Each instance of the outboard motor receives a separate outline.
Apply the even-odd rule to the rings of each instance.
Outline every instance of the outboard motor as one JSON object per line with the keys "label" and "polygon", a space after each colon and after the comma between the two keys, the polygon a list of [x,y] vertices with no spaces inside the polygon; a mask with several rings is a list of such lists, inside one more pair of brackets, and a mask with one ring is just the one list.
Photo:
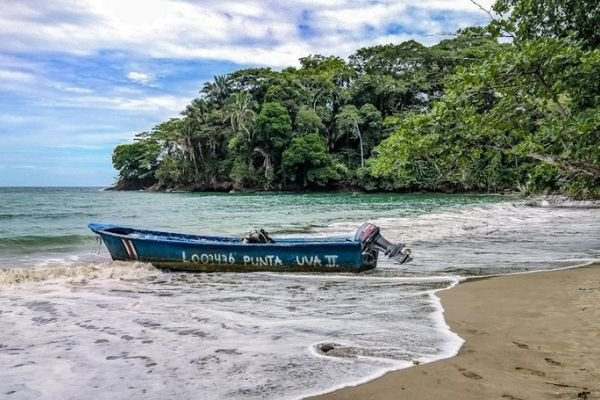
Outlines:
{"label": "outboard motor", "polygon": [[258,229],[260,230],[255,230],[247,234],[243,237],[242,242],[246,244],[253,243],[273,243],[274,241],[273,240],[264,229]]}
{"label": "outboard motor", "polygon": [[412,261],[410,249],[405,249],[405,244],[403,243],[393,244],[381,236],[380,232],[380,228],[370,223],[364,223],[356,232],[354,239],[362,242],[364,248],[372,248],[375,250],[383,252],[387,256],[394,259],[397,262],[401,264]]}

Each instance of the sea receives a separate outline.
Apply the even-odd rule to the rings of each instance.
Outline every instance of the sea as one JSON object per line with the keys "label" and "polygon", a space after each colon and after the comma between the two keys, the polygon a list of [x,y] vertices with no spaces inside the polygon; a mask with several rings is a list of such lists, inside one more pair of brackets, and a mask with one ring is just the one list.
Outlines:
{"label": "sea", "polygon": [[[387,372],[456,355],[463,342],[445,323],[437,292],[452,287],[467,277],[546,270],[585,264],[600,260],[600,210],[594,204],[490,195],[313,193],[309,194],[264,193],[248,194],[116,192],[91,188],[0,188],[0,399],[298,399],[371,380]],[[415,258],[410,264],[398,265],[382,257],[376,270],[358,274],[258,273],[182,273],[163,271],[144,263],[112,262],[106,249],[86,225],[91,222],[109,222],[130,226],[178,232],[241,235],[260,227],[274,236],[304,236],[351,235],[365,221],[376,223],[387,240],[407,242]],[[322,344],[333,344],[335,351],[323,353],[317,349]]]}

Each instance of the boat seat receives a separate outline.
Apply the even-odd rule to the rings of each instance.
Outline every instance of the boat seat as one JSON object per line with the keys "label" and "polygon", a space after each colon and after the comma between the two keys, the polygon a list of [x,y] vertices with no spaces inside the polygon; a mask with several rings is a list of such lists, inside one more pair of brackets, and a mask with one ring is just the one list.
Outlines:
{"label": "boat seat", "polygon": [[131,228],[117,227],[113,227],[115,228],[110,228],[106,229],[106,232],[115,233],[115,234],[124,235],[129,235],[133,233],[134,231],[135,230]]}

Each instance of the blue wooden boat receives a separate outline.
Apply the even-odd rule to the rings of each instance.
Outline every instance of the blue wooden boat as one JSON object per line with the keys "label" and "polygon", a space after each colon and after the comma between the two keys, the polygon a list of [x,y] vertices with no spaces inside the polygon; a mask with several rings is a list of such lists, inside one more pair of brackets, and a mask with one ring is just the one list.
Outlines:
{"label": "blue wooden boat", "polygon": [[263,230],[254,232],[244,237],[207,236],[136,229],[109,224],[90,223],[89,228],[100,236],[108,249],[113,260],[130,260],[150,263],[157,267],[175,270],[212,272],[217,271],[298,271],[359,272],[375,268],[380,251],[401,264],[410,260],[410,250],[404,248],[404,244],[392,244],[382,237],[378,227],[369,223],[363,224],[353,237],[316,237],[271,239]]}

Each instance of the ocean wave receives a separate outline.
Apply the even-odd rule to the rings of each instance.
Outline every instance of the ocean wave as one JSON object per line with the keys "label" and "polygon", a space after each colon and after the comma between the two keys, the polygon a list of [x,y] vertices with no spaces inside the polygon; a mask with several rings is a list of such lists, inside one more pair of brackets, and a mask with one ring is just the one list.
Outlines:
{"label": "ocean wave", "polygon": [[32,219],[44,219],[53,220],[66,218],[81,217],[94,217],[97,215],[92,212],[75,212],[71,211],[67,212],[50,212],[46,210],[39,210],[41,211],[22,213],[18,212],[12,213],[0,213],[0,220],[7,219],[27,218]]}
{"label": "ocean wave", "polygon": [[63,282],[80,283],[98,279],[115,279],[124,280],[145,279],[156,278],[164,273],[149,264],[136,262],[109,262],[104,263],[70,266],[36,267],[21,267],[5,269],[0,269],[0,286],[15,285],[44,282]]}
{"label": "ocean wave", "polygon": [[[369,221],[380,227],[384,235],[404,237],[408,234],[412,240],[443,239],[450,237],[457,237],[479,233],[485,234],[497,228],[498,222],[506,223],[508,219],[523,218],[524,203],[494,203],[496,204],[479,205],[475,206],[470,204],[439,209],[435,211],[409,216],[395,216],[374,218]],[[312,231],[318,234],[343,235],[352,235],[364,221],[349,221],[333,223],[324,228],[317,228]]]}
{"label": "ocean wave", "polygon": [[296,234],[301,234],[312,233],[315,229],[324,228],[327,226],[326,223],[320,224],[314,223],[309,224],[302,224],[291,226],[287,226],[276,228],[270,229],[269,234],[285,235]]}
{"label": "ocean wave", "polygon": [[542,197],[537,197],[524,202],[524,204],[530,207],[535,207],[568,208],[600,208],[600,200],[576,200],[563,196],[544,196]]}
{"label": "ocean wave", "polygon": [[69,235],[54,236],[36,235],[29,235],[0,238],[0,250],[21,251],[33,251],[58,249],[85,243],[92,243],[94,239],[92,235],[78,235],[73,234]]}

